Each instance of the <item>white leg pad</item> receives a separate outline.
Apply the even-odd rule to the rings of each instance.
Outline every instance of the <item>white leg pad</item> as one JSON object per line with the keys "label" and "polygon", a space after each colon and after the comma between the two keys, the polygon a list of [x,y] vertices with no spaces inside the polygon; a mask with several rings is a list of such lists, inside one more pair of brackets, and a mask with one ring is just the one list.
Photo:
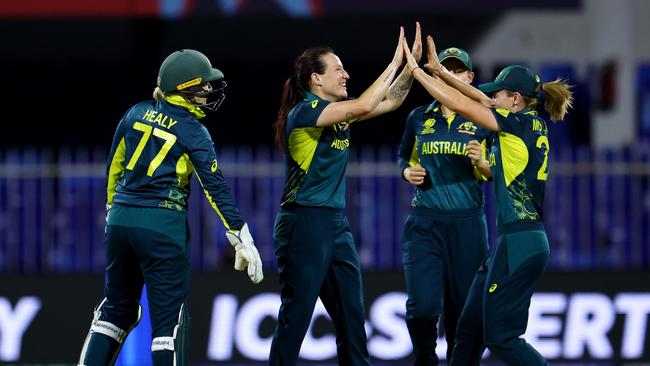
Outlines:
{"label": "white leg pad", "polygon": [[152,344],[151,349],[153,351],[161,351],[166,350],[173,351],[175,350],[174,343],[174,337],[157,337],[152,340]]}

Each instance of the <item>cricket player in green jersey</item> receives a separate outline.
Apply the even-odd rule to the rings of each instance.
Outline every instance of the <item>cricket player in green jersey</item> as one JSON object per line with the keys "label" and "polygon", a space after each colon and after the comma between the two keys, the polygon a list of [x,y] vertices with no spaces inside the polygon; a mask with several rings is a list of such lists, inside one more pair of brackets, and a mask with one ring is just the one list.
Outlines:
{"label": "cricket player in green jersey", "polygon": [[95,307],[94,316],[80,356],[79,365],[94,366],[112,365],[118,357],[121,346],[131,330],[138,324],[141,315],[139,302],[144,284],[146,284],[152,327],[152,359],[155,366],[187,365],[189,325],[189,314],[186,304],[189,289],[190,265],[189,233],[186,214],[191,175],[195,173],[209,202],[228,230],[226,234],[236,251],[235,266],[236,270],[246,270],[252,281],[258,283],[263,280],[262,264],[247,225],[242,218],[219,168],[214,147],[209,132],[200,120],[206,116],[203,109],[216,110],[225,97],[224,73],[212,67],[207,57],[198,51],[186,49],[172,53],[164,60],[160,68],[154,99],[136,104],[127,111],[117,126],[108,160],[106,244],[106,269],[105,298]]}
{"label": "cricket player in green jersey", "polygon": [[[438,365],[436,347],[438,330],[437,325],[443,309],[448,360],[451,356],[458,319],[465,303],[470,286],[477,270],[487,254],[487,226],[483,210],[484,200],[481,184],[483,176],[468,157],[467,147],[470,142],[484,141],[489,132],[439,102],[435,101],[429,105],[418,107],[411,112],[407,120],[399,151],[399,165],[403,178],[416,187],[411,211],[405,223],[402,236],[404,273],[408,298],[406,304],[406,321],[415,354],[415,366]],[[441,52],[438,56],[442,64],[457,78],[467,84],[473,81],[472,62],[467,52],[459,48],[452,47]]]}
{"label": "cricket player in green jersey", "polygon": [[[271,347],[269,364],[275,366],[290,366],[295,365],[318,298],[320,297],[336,328],[338,365],[369,365],[366,340],[361,269],[350,226],[343,211],[345,206],[345,170],[347,165],[350,136],[349,124],[394,110],[404,101],[412,83],[412,75],[404,70],[395,78],[403,59],[404,31],[401,27],[399,41],[392,60],[377,80],[356,99],[347,99],[347,82],[349,76],[339,58],[329,47],[308,48],[298,57],[294,65],[294,74],[287,80],[275,126],[277,146],[286,153],[287,177],[280,210],[275,222],[274,237],[281,290],[281,306]],[[416,56],[421,47],[418,24],[414,46]]]}
{"label": "cricket player in green jersey", "polygon": [[559,79],[543,84],[538,75],[524,66],[511,65],[503,69],[494,81],[479,86],[479,90],[454,78],[440,64],[435,54],[433,39],[429,35],[428,40],[428,66],[436,77],[431,77],[418,67],[416,60],[406,52],[407,66],[418,80],[432,96],[451,109],[488,129],[496,132],[492,140],[489,158],[490,173],[495,187],[498,235],[494,251],[477,272],[458,324],[455,346],[450,364],[455,366],[472,364],[480,360],[484,345],[496,356],[508,365],[535,366],[548,364],[544,357],[521,337],[526,331],[530,301],[535,288],[543,273],[549,254],[549,246],[543,223],[543,205],[545,184],[549,173],[548,157],[549,145],[547,123],[537,115],[535,109],[543,93],[545,108],[554,122],[563,119],[573,100],[569,85]]}

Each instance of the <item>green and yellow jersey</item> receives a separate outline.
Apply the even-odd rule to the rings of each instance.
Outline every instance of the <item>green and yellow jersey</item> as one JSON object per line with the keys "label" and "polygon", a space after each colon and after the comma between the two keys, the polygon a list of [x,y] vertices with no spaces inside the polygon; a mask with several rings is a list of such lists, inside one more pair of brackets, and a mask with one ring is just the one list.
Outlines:
{"label": "green and yellow jersey", "polygon": [[424,183],[416,188],[411,206],[429,208],[441,211],[473,209],[483,207],[484,201],[481,183],[483,179],[477,169],[471,164],[471,160],[467,157],[466,146],[469,141],[476,140],[483,143],[490,132],[458,114],[454,113],[447,118],[443,116],[441,105],[435,100],[432,104],[419,107],[413,110],[408,117],[399,149],[398,158],[400,174],[408,167],[419,163],[427,172]]}
{"label": "green and yellow jersey", "polygon": [[159,207],[180,211],[187,211],[187,198],[190,193],[190,177],[195,172],[209,202],[222,220],[227,229],[238,230],[243,226],[243,220],[219,168],[211,136],[206,127],[197,120],[205,116],[201,109],[188,103],[179,96],[172,96],[158,102],[152,100],[139,103],[127,111],[117,126],[107,164],[108,183],[107,188],[107,203],[146,207]]}
{"label": "green and yellow jersey", "polygon": [[281,202],[281,206],[285,207],[295,204],[306,206],[320,206],[341,209],[345,208],[345,170],[347,165],[350,133],[349,129],[343,129],[342,124],[325,127],[316,127],[316,122],[321,113],[330,102],[308,92],[304,100],[299,103],[288,113],[285,134],[287,145],[287,154],[286,159],[287,177]]}
{"label": "green and yellow jersey", "polygon": [[493,109],[493,113],[498,123],[500,130],[493,140],[489,159],[497,203],[497,226],[500,232],[504,225],[522,222],[535,223],[543,223],[543,205],[545,185],[549,173],[548,158],[549,150],[548,131],[546,122],[538,116],[536,111],[528,109],[515,113],[502,109]]}

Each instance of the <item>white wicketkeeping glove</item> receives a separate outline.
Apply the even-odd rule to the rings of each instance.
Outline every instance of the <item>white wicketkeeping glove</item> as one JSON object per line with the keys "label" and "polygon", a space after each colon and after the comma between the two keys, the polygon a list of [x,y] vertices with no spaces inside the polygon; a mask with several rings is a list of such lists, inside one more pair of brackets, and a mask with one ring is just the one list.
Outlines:
{"label": "white wicketkeeping glove", "polygon": [[239,271],[247,270],[248,275],[255,284],[260,283],[264,277],[262,267],[262,263],[257,249],[254,244],[254,241],[249,231],[247,223],[246,222],[240,231],[227,231],[226,235],[229,241],[236,251],[234,268]]}

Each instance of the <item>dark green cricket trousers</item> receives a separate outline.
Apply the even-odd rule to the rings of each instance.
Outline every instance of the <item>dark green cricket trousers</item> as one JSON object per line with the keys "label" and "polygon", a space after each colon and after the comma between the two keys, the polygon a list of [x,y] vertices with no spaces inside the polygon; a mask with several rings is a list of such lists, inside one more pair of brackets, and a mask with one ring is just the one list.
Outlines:
{"label": "dark green cricket trousers", "polygon": [[472,284],[467,301],[460,318],[456,335],[456,342],[450,365],[461,366],[478,364],[485,346],[497,357],[510,366],[539,366],[548,364],[544,357],[521,337],[525,333],[528,319],[528,311],[533,293],[543,273],[549,254],[548,240],[542,224],[538,223],[514,223],[506,226],[500,231],[494,252],[481,266]]}
{"label": "dark green cricket trousers", "polygon": [[441,211],[425,208],[413,208],[405,224],[402,238],[404,274],[408,296],[406,304],[406,321],[413,346],[416,366],[430,366],[438,364],[438,358],[435,352],[438,332],[437,325],[440,314],[444,314],[445,333],[448,344],[447,360],[451,356],[458,319],[465,303],[470,286],[478,268],[487,255],[487,229],[485,216],[481,208],[453,211]]}
{"label": "dark green cricket trousers", "polygon": [[146,284],[152,329],[152,337],[171,337],[178,322],[180,306],[186,301],[189,288],[190,266],[189,235],[185,213],[162,208],[151,208],[115,205],[110,210],[106,230],[106,256],[107,260],[105,294],[107,301],[102,310],[101,320],[106,320],[126,330],[136,321],[139,302],[144,284]]}
{"label": "dark green cricket trousers", "polygon": [[338,364],[345,366],[370,365],[366,342],[363,291],[360,266],[349,223],[342,210],[323,207],[311,207],[299,206],[291,208],[283,208],[276,217],[274,234],[281,292],[281,306],[270,352],[269,364],[276,366],[290,366],[295,365],[318,298],[320,298],[332,320],[336,330]]}

